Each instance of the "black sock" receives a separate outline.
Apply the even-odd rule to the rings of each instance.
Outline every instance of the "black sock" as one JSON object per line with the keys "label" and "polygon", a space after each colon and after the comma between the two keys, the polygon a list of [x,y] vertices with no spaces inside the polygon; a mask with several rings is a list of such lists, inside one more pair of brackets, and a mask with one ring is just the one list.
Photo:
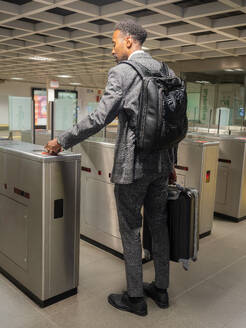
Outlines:
{"label": "black sock", "polygon": [[131,303],[137,303],[142,302],[144,298],[142,297],[130,297],[129,295],[129,299]]}

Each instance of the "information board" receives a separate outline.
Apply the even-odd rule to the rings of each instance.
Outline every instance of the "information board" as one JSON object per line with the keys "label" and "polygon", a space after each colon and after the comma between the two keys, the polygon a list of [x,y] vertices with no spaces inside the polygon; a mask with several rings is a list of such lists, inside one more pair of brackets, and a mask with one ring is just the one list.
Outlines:
{"label": "information board", "polygon": [[35,112],[35,125],[46,125],[47,123],[47,96],[45,95],[39,95],[35,94],[34,96]]}
{"label": "information board", "polygon": [[9,118],[9,130],[12,131],[16,131],[31,130],[32,105],[32,101],[31,97],[21,97],[9,96],[9,104],[8,108]]}

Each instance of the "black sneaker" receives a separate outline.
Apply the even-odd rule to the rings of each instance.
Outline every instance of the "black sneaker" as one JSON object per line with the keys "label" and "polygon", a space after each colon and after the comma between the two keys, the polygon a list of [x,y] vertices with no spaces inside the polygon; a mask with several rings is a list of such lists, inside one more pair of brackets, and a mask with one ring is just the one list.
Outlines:
{"label": "black sneaker", "polygon": [[145,295],[149,297],[161,308],[167,308],[169,307],[169,303],[168,294],[166,290],[162,291],[159,291],[156,287],[154,282],[150,283],[143,283],[143,287]]}
{"label": "black sneaker", "polygon": [[122,293],[124,294],[110,294],[108,297],[108,302],[117,309],[133,313],[140,316],[146,316],[147,314],[147,304],[143,297],[143,299],[136,303],[131,302],[130,298],[127,293],[127,292]]}

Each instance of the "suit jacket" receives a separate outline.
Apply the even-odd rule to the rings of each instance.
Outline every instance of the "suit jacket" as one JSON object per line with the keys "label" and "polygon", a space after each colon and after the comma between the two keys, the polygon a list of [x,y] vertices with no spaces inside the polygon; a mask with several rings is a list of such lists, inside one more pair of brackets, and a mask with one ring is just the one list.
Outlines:
{"label": "suit jacket", "polygon": [[[123,63],[111,68],[108,74],[108,79],[104,94],[96,110],[80,121],[72,128],[64,132],[58,137],[58,141],[64,149],[67,149],[96,133],[111,122],[118,116],[118,128],[115,148],[114,163],[110,182],[122,184],[127,184],[131,183],[135,180],[151,174],[160,173],[168,175],[172,169],[175,160],[174,149],[172,148],[163,150],[149,155],[145,158],[141,159],[135,150],[135,135],[133,127],[135,126],[137,117],[138,109],[139,97],[142,81],[135,70],[129,65]],[[155,60],[146,52],[133,54],[130,59],[137,61],[151,70],[159,70],[161,66],[159,62]],[[174,74],[171,70],[170,74]]]}

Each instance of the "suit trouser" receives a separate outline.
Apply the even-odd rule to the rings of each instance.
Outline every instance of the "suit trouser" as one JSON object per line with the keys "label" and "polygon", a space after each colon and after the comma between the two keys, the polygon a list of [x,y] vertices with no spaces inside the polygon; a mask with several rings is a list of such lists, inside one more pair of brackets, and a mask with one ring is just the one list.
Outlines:
{"label": "suit trouser", "polygon": [[167,192],[168,180],[167,176],[154,174],[135,181],[130,184],[115,184],[115,194],[119,225],[122,241],[125,264],[128,296],[133,297],[143,297],[142,251],[140,231],[142,223],[141,209],[144,205],[144,218],[147,222],[152,238],[152,252],[155,270],[155,283],[158,288],[168,289],[169,281],[169,241],[167,223]]}

